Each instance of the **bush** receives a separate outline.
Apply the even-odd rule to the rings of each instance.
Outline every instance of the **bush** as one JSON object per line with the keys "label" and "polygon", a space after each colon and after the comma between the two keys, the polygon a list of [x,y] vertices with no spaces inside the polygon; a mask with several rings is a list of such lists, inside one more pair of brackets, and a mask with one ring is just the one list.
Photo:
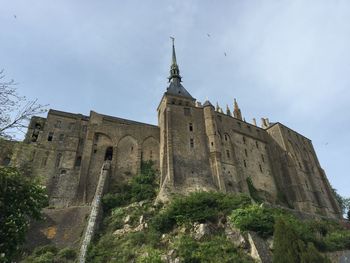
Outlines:
{"label": "bush", "polygon": [[330,261],[327,257],[323,257],[315,247],[313,243],[309,242],[306,244],[300,237],[296,228],[296,224],[292,224],[282,217],[276,219],[274,236],[273,259],[273,263],[329,263]]}
{"label": "bush", "polygon": [[71,248],[65,248],[61,250],[60,250],[58,254],[58,257],[59,259],[74,260],[76,259],[77,254],[75,250]]}
{"label": "bush", "polygon": [[163,261],[161,259],[161,254],[159,250],[151,248],[148,248],[146,252],[146,255],[139,256],[136,262],[139,263],[162,263]]}
{"label": "bush", "polygon": [[187,263],[223,262],[235,262],[239,263],[248,262],[255,262],[246,256],[238,250],[223,236],[214,236],[207,240],[200,242],[195,240],[188,236],[184,236],[179,239],[176,245],[181,261]]}
{"label": "bush", "polygon": [[273,235],[274,227],[276,210],[259,206],[259,205],[254,204],[247,207],[234,210],[230,216],[231,222],[239,229],[244,231],[248,230],[257,232],[261,237],[267,237]]}
{"label": "bush", "polygon": [[133,202],[152,199],[156,196],[156,191],[157,187],[156,180],[156,173],[152,167],[154,162],[149,161],[147,162],[143,162],[141,166],[141,173],[138,175],[132,178],[130,182],[126,183],[120,183],[114,186],[113,193],[109,193],[105,195],[102,199],[103,206],[105,213],[116,207],[124,206]]}
{"label": "bush", "polygon": [[154,217],[151,223],[152,226],[159,231],[166,232],[170,230],[175,224],[179,225],[197,222],[201,223],[206,222],[216,222],[220,217],[224,217],[233,210],[238,208],[246,206],[252,202],[249,197],[245,195],[238,195],[226,194],[215,192],[194,192],[188,196],[175,198],[165,211]]}
{"label": "bush", "polygon": [[38,247],[34,249],[33,255],[38,256],[39,256],[48,252],[50,252],[54,254],[56,254],[58,250],[55,246],[51,245],[46,245],[44,246]]}
{"label": "bush", "polygon": [[324,239],[325,244],[328,251],[333,251],[337,250],[350,249],[350,231],[336,231],[327,235]]}

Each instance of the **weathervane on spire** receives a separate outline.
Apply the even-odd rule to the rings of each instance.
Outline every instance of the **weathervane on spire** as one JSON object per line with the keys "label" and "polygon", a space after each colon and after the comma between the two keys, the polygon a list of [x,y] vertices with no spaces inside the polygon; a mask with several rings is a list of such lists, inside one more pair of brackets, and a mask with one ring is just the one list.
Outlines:
{"label": "weathervane on spire", "polygon": [[174,44],[175,38],[171,36],[170,37],[171,41],[172,39],[172,61],[171,65],[170,70],[169,82],[174,79],[175,79],[180,82],[181,82],[181,78],[179,68],[177,64],[176,57],[175,48]]}

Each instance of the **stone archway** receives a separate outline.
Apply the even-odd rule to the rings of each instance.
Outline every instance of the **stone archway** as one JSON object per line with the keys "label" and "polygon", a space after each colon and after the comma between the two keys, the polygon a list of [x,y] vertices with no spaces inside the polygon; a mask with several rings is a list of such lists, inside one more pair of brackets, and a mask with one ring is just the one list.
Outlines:
{"label": "stone archway", "polygon": [[133,137],[129,135],[128,135],[119,140],[119,141],[117,145],[116,156],[117,159],[116,166],[118,177],[120,177],[124,179],[129,178],[137,173],[139,164],[138,155],[138,145],[137,140]]}

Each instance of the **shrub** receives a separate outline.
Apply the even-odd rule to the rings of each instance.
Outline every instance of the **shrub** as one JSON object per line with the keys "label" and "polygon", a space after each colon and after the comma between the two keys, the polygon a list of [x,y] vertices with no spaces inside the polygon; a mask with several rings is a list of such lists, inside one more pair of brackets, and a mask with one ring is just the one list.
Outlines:
{"label": "shrub", "polygon": [[44,246],[43,246],[35,248],[33,253],[35,256],[39,256],[48,252],[50,252],[54,254],[56,254],[58,250],[55,246],[51,245],[46,245]]}
{"label": "shrub", "polygon": [[143,255],[138,258],[136,262],[139,263],[162,263],[163,261],[161,259],[161,254],[159,250],[151,248],[148,248],[146,252],[146,255]]}
{"label": "shrub", "polygon": [[71,248],[65,248],[61,250],[60,250],[58,254],[58,258],[60,259],[73,260],[76,258],[77,254],[75,250]]}
{"label": "shrub", "polygon": [[331,263],[331,262],[326,256],[322,256],[318,251],[313,244],[314,243],[309,242],[303,251],[302,251],[300,259],[301,259],[300,262],[303,263]]}
{"label": "shrub", "polygon": [[324,239],[325,244],[328,251],[333,251],[337,250],[350,249],[350,231],[340,231],[338,230],[327,235]]}
{"label": "shrub", "polygon": [[215,192],[194,192],[188,196],[175,198],[165,211],[154,217],[151,223],[152,226],[159,231],[166,232],[170,230],[175,224],[179,225],[197,222],[201,223],[204,222],[216,222],[221,217],[225,216],[234,209],[246,206],[251,203],[250,198],[245,195],[238,195],[226,194]]}
{"label": "shrub", "polygon": [[153,162],[149,161],[147,162],[143,162],[141,166],[141,173],[138,175],[132,178],[130,182],[126,183],[120,183],[113,186],[113,193],[109,193],[105,195],[102,199],[103,207],[105,212],[107,212],[114,208],[126,205],[132,202],[146,200],[154,198],[156,195],[157,184],[156,183],[156,171],[152,168]]}
{"label": "shrub", "polygon": [[295,224],[294,224],[282,217],[276,219],[274,238],[273,259],[273,263],[330,263],[330,260],[326,257],[322,256],[319,252],[315,247],[313,243],[309,242],[307,244],[301,239]]}
{"label": "shrub", "polygon": [[239,263],[248,262],[255,262],[246,256],[238,250],[223,236],[214,236],[207,240],[200,242],[195,240],[188,236],[182,236],[179,240],[175,246],[178,251],[181,261],[182,262],[189,263],[222,262],[222,263],[229,262],[235,262]]}
{"label": "shrub", "polygon": [[231,222],[239,229],[244,231],[248,230],[257,232],[261,237],[265,237],[273,235],[274,227],[276,210],[259,206],[259,205],[254,204],[247,207],[234,210],[230,216]]}
{"label": "shrub", "polygon": [[258,203],[262,203],[263,201],[261,197],[259,195],[258,191],[255,187],[253,183],[251,178],[249,176],[246,180],[248,187],[248,188],[250,195],[254,201]]}

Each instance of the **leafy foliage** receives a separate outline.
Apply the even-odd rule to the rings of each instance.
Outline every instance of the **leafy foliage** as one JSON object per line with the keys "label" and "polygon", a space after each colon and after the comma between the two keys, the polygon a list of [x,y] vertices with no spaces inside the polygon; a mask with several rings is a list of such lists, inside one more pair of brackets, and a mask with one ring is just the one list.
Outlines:
{"label": "leafy foliage", "polygon": [[77,254],[75,250],[71,248],[63,248],[63,249],[59,251],[55,246],[50,245],[46,245],[46,246],[39,247],[34,250],[35,251],[22,262],[27,263],[53,263],[70,262],[74,262],[77,256]]}
{"label": "leafy foliage", "polygon": [[264,207],[254,204],[247,207],[234,210],[230,216],[231,222],[238,228],[244,231],[248,230],[257,232],[260,236],[264,237],[271,236],[274,230],[275,216],[278,210]]}
{"label": "leafy foliage", "polygon": [[156,216],[151,223],[152,226],[159,231],[166,232],[172,229],[176,225],[187,224],[197,222],[201,223],[206,222],[216,222],[221,217],[223,217],[230,213],[233,209],[243,207],[251,203],[251,201],[249,197],[245,195],[236,195],[213,192],[194,192],[188,196],[175,198],[169,206],[161,213]]}
{"label": "leafy foliage", "polygon": [[0,167],[0,252],[5,254],[5,261],[10,262],[11,260],[17,253],[20,245],[24,242],[26,233],[28,229],[30,218],[37,219],[41,219],[41,209],[49,204],[45,189],[21,175],[16,168],[8,167]]}
{"label": "leafy foliage", "polygon": [[342,213],[344,214],[348,211],[350,211],[350,198],[346,198],[338,194],[337,190],[333,188],[331,188],[334,196],[341,209]]}
{"label": "leafy foliage", "polygon": [[254,201],[258,203],[262,203],[263,201],[261,197],[259,195],[258,191],[255,187],[253,183],[251,178],[249,176],[246,180],[248,187],[248,188],[250,195]]}
{"label": "leafy foliage", "polygon": [[301,262],[308,263],[326,263],[331,262],[327,258],[322,256],[315,247],[312,243],[305,244],[305,243],[300,237],[297,230],[293,227],[295,226],[291,224],[282,217],[279,217],[276,221],[274,237],[273,263],[297,263]]}
{"label": "leafy foliage", "polygon": [[119,183],[115,188],[113,193],[109,193],[104,196],[102,200],[104,209],[106,212],[114,208],[129,204],[136,201],[148,200],[154,198],[157,192],[157,187],[156,178],[157,176],[155,170],[152,168],[153,164],[152,160],[147,162],[143,162],[141,166],[141,173],[138,175],[132,178],[130,182],[126,183]]}
{"label": "leafy foliage", "polygon": [[181,262],[189,263],[222,262],[235,262],[239,263],[254,262],[253,260],[244,255],[238,250],[223,236],[218,235],[211,238],[202,242],[197,241],[188,236],[182,236],[176,244],[176,248],[179,252]]}

